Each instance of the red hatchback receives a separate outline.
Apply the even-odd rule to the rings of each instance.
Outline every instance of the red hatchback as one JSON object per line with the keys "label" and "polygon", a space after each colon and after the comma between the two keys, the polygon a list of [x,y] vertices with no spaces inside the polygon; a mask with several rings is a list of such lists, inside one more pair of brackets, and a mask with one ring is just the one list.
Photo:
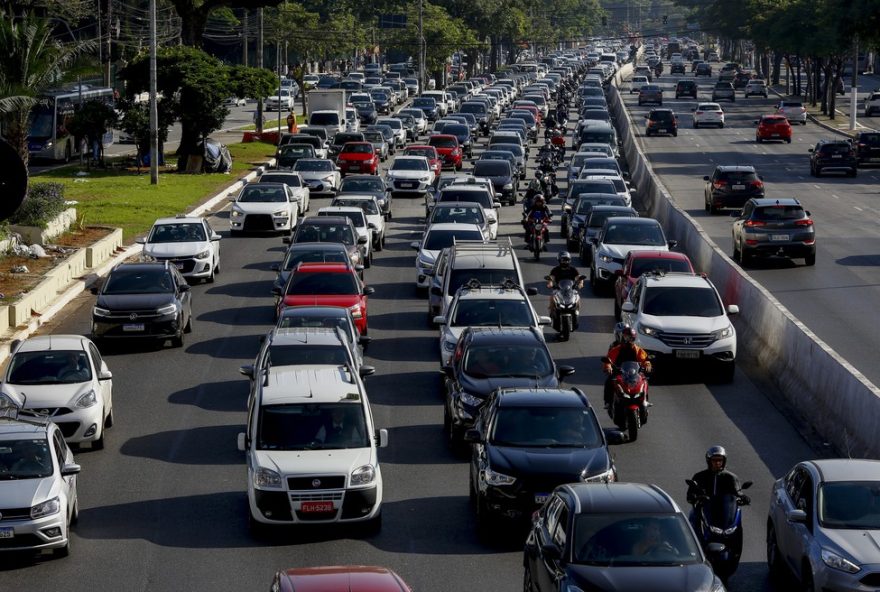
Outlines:
{"label": "red hatchback", "polygon": [[462,151],[456,136],[445,134],[438,134],[429,137],[428,145],[435,147],[442,160],[443,166],[447,166],[451,167],[455,170],[461,170],[462,166]]}
{"label": "red hatchback", "polygon": [[667,251],[647,251],[630,251],[624,261],[623,268],[616,271],[616,281],[614,285],[614,313],[616,321],[621,319],[621,305],[625,302],[632,287],[643,273],[656,271],[665,272],[695,273],[692,264],[686,253]]}
{"label": "red hatchback", "polygon": [[333,566],[290,569],[276,572],[274,581],[271,589],[284,592],[411,592],[410,587],[393,571],[383,567],[361,566]]}
{"label": "red hatchback", "polygon": [[423,156],[427,158],[431,169],[435,175],[435,179],[439,179],[442,169],[442,161],[436,147],[428,145],[409,145],[404,149],[403,156]]}
{"label": "red hatchback", "polygon": [[363,286],[354,268],[346,263],[321,263],[303,262],[298,265],[291,274],[285,287],[279,303],[279,315],[282,308],[293,306],[332,306],[345,307],[350,310],[361,335],[367,335],[367,296],[375,292],[374,288]]}
{"label": "red hatchback", "polygon": [[341,174],[353,173],[362,174],[377,174],[379,165],[379,157],[375,152],[372,142],[346,142],[337,157],[337,166],[340,170]]}
{"label": "red hatchback", "polygon": [[755,122],[757,126],[756,133],[756,142],[759,143],[769,140],[780,140],[791,144],[792,138],[792,126],[785,116],[773,114],[775,115],[765,115]]}

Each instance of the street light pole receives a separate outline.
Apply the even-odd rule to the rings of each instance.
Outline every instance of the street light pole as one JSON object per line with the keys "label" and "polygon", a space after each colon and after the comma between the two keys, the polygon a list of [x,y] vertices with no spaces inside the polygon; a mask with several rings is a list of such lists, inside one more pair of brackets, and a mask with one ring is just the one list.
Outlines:
{"label": "street light pole", "polygon": [[150,152],[150,185],[158,185],[158,163],[159,159],[158,136],[157,89],[157,43],[156,0],[150,0],[149,8],[150,12],[150,75],[149,86]]}
{"label": "street light pole", "polygon": [[857,117],[858,85],[859,55],[859,46],[857,35],[854,42],[853,59],[853,65],[851,91],[850,123],[849,128],[852,131],[856,130],[857,125],[856,121]]}
{"label": "street light pole", "polygon": [[419,0],[418,9],[418,31],[419,41],[418,45],[419,57],[418,55],[420,78],[420,91],[424,92],[426,83],[425,60],[423,24],[423,4],[422,0]]}

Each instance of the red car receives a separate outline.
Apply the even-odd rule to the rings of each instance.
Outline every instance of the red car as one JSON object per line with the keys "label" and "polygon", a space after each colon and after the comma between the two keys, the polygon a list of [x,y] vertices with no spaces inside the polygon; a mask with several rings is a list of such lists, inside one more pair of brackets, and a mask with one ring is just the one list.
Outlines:
{"label": "red car", "polygon": [[791,144],[792,138],[792,126],[785,116],[775,114],[773,115],[765,115],[755,122],[757,124],[756,135],[756,142],[760,143],[767,140],[780,140]]}
{"label": "red car", "polygon": [[431,169],[434,172],[436,180],[440,178],[443,163],[436,147],[428,145],[411,145],[404,148],[403,156],[423,156],[427,158]]}
{"label": "red car", "polygon": [[276,572],[274,581],[271,589],[282,592],[411,592],[410,587],[393,571],[383,567],[361,566],[334,566],[290,569]]}
{"label": "red car", "polygon": [[624,261],[623,268],[615,272],[617,277],[614,286],[614,313],[616,321],[621,319],[621,305],[625,302],[632,287],[643,273],[658,270],[662,272],[670,272],[695,273],[692,264],[686,253],[667,251],[630,251]]}
{"label": "red car", "polygon": [[353,173],[364,174],[377,174],[379,165],[379,157],[375,152],[372,142],[346,142],[337,157],[336,162],[341,174]]}
{"label": "red car", "polygon": [[442,165],[451,167],[455,170],[461,170],[463,154],[456,136],[445,134],[438,134],[429,137],[428,144],[436,149],[442,160]]}
{"label": "red car", "polygon": [[367,335],[367,296],[375,292],[374,288],[364,286],[359,278],[355,269],[347,263],[335,263],[303,262],[298,265],[291,274],[281,296],[279,304],[279,315],[282,308],[293,306],[336,306],[349,308],[361,335]]}

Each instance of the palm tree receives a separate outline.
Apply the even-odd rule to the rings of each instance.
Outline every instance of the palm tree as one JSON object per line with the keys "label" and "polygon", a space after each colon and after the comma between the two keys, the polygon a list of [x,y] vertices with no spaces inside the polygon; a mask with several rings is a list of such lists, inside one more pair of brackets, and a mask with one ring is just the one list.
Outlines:
{"label": "palm tree", "polygon": [[51,20],[27,13],[19,17],[0,9],[0,100],[0,117],[3,121],[3,135],[16,149],[26,165],[28,161],[27,133],[30,110],[39,102],[39,96],[48,89],[75,78],[82,70],[81,59],[96,48],[95,42],[78,40],[62,41],[55,37],[55,28]]}

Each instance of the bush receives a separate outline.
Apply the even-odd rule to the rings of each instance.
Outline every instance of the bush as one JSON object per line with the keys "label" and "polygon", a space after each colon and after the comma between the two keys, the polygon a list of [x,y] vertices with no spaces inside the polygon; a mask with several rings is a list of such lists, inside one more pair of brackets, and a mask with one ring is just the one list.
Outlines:
{"label": "bush", "polygon": [[31,226],[45,229],[50,221],[59,215],[67,208],[64,197],[64,185],[60,183],[33,183],[29,185],[27,196],[22,204],[9,220],[12,225]]}

